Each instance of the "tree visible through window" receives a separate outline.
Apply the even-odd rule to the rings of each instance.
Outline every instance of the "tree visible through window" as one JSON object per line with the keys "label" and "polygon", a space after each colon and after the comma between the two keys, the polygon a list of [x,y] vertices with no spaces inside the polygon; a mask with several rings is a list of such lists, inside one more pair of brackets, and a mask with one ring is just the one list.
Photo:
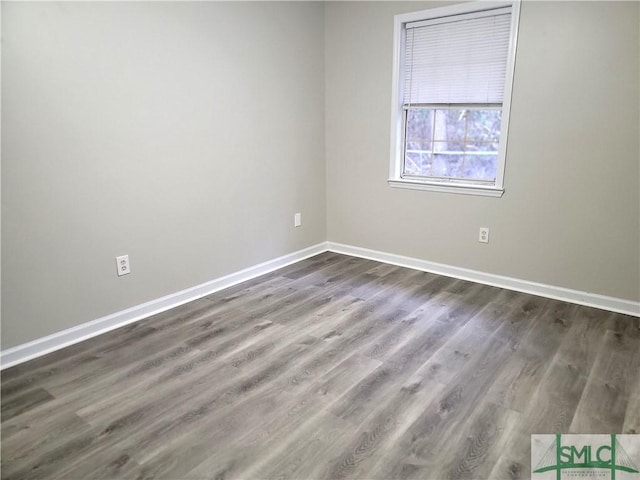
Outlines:
{"label": "tree visible through window", "polygon": [[491,182],[495,181],[499,146],[501,121],[501,109],[451,108],[447,109],[409,108],[406,114],[405,157],[404,174],[409,175],[448,178],[463,178],[482,182],[486,181]]}

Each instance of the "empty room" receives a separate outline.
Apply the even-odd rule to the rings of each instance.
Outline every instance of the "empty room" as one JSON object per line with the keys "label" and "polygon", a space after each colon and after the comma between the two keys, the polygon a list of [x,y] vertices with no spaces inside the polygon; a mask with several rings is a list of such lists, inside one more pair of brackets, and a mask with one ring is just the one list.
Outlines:
{"label": "empty room", "polygon": [[640,480],[640,1],[611,1],[7,1],[1,1],[1,479],[121,480],[307,479]]}

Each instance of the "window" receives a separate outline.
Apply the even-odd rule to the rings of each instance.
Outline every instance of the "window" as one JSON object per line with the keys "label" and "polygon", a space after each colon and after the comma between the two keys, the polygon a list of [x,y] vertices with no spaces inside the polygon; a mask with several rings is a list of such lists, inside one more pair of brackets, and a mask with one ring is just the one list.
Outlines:
{"label": "window", "polygon": [[494,196],[502,196],[510,101],[516,45],[519,2],[498,3],[474,2],[395,16],[392,140],[391,166],[389,182],[391,186]]}

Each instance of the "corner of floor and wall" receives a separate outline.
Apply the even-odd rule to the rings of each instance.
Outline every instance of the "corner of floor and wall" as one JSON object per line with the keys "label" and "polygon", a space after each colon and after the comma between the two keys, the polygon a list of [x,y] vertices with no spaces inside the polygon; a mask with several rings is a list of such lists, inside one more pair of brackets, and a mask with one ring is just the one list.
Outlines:
{"label": "corner of floor and wall", "polygon": [[[332,250],[640,316],[640,159],[639,4],[635,2],[522,2],[503,198],[494,198],[389,188],[388,183],[393,15],[442,5],[438,2],[382,2],[115,2],[2,2],[2,336],[0,360],[5,368],[315,254]],[[115,257],[129,255],[131,274],[117,276]],[[477,243],[478,227],[491,228],[490,244]],[[301,213],[301,226],[294,226],[294,214]]]}

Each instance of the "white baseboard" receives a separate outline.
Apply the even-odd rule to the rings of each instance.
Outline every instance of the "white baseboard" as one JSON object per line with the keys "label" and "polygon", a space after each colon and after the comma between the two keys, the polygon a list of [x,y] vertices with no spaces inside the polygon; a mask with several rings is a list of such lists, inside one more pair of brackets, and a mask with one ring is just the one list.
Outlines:
{"label": "white baseboard", "polygon": [[318,244],[169,295],[97,319],[0,352],[0,369],[4,369],[52,352],[197,299],[326,251],[334,252],[382,262],[512,290],[640,317],[640,303],[628,300],[585,292],[472,270],[374,250],[331,242],[323,242]]}
{"label": "white baseboard", "polygon": [[88,339],[169,309],[173,308],[229,287],[326,251],[326,241],[318,244],[204,283],[97,319],[0,352],[0,369],[4,369]]}
{"label": "white baseboard", "polygon": [[498,275],[428,261],[374,250],[331,242],[328,242],[328,250],[334,252],[378,261],[474,282],[568,302],[625,314],[640,317],[640,303],[628,300],[554,286]]}

